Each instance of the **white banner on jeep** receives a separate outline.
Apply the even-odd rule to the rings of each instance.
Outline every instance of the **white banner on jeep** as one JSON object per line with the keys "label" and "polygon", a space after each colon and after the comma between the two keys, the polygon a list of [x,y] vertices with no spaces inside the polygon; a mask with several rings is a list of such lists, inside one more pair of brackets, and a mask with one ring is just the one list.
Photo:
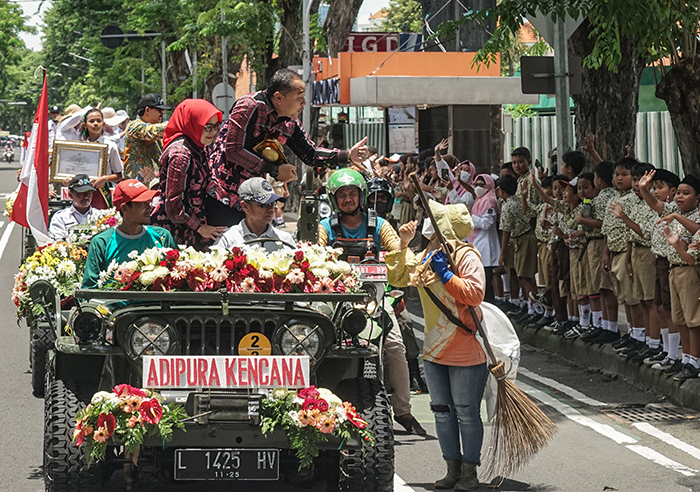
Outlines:
{"label": "white banner on jeep", "polygon": [[170,389],[179,388],[219,388],[223,389],[248,388],[303,388],[310,384],[309,378],[310,368],[308,356],[144,356],[143,361],[143,387],[148,388]]}

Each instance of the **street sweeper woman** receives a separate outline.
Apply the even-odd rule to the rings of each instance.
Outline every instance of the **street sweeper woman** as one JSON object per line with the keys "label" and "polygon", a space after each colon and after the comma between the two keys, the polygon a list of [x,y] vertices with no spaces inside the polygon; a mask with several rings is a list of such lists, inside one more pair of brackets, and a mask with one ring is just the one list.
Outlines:
{"label": "street sweeper woman", "polygon": [[414,286],[418,288],[425,319],[424,368],[441,451],[447,465],[447,475],[434,483],[436,489],[473,490],[479,486],[476,469],[480,462],[480,454],[483,437],[483,426],[480,415],[480,405],[489,372],[486,363],[486,355],[475,335],[477,329],[470,308],[475,308],[477,316],[481,317],[480,305],[483,300],[486,287],[485,273],[479,253],[475,247],[462,241],[474,231],[470,214],[465,204],[444,205],[431,200],[429,206],[436,223],[450,249],[457,272],[450,271],[447,255],[435,233],[425,250],[416,255],[408,247],[416,232],[417,224],[414,220],[399,227],[400,249],[386,255],[390,284],[397,287]]}

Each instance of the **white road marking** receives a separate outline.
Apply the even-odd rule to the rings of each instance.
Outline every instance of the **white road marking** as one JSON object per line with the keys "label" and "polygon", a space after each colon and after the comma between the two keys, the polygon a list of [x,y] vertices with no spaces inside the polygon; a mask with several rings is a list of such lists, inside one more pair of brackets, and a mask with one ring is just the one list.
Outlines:
{"label": "white road marking", "polygon": [[8,226],[5,230],[0,241],[0,260],[8,243],[15,224],[14,222],[10,222]]}
{"label": "white road marking", "polygon": [[598,407],[602,406],[606,406],[609,404],[588,397],[582,393],[555,380],[547,377],[545,377],[528,370],[521,365],[518,369],[518,373],[528,378],[550,387],[573,398],[578,401],[585,404]]}
{"label": "white road marking", "polygon": [[684,442],[670,434],[660,430],[648,423],[634,423],[633,426],[641,431],[646,433],[688,454],[696,459],[700,460],[700,449]]}
{"label": "white road marking", "polygon": [[413,490],[410,486],[405,483],[398,474],[394,474],[394,491],[397,492],[407,492],[411,491],[412,492]]}
{"label": "white road marking", "polygon": [[558,411],[571,420],[589,428],[600,434],[613,440],[619,444],[632,444],[639,441],[615,429],[610,425],[601,423],[583,415],[579,411],[568,405],[550,396],[544,392],[534,388],[521,381],[516,381],[516,385],[530,395]]}
{"label": "white road marking", "polygon": [[698,471],[685,466],[668,458],[648,447],[636,444],[638,440],[619,431],[609,425],[600,423],[590,418],[583,415],[575,409],[540,390],[534,388],[521,381],[515,382],[523,391],[547,405],[553,408],[571,420],[592,429],[600,434],[613,440],[619,444],[625,444],[626,448],[662,466],[676,471],[686,476],[694,476]]}
{"label": "white road marking", "polygon": [[698,473],[698,471],[685,466],[666,457],[648,447],[639,445],[628,445],[626,448],[666,468],[668,468],[678,472],[686,476],[693,476]]}

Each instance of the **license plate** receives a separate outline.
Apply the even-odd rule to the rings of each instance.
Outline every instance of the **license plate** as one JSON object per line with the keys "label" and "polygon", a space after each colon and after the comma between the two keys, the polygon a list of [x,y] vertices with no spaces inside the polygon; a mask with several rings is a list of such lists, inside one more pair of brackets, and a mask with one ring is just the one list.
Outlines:
{"label": "license plate", "polygon": [[380,264],[375,264],[371,265],[354,265],[358,272],[361,280],[378,280],[383,281],[387,280],[388,274],[386,265]]}
{"label": "license plate", "polygon": [[177,449],[175,454],[174,479],[179,480],[279,480],[279,449]]}

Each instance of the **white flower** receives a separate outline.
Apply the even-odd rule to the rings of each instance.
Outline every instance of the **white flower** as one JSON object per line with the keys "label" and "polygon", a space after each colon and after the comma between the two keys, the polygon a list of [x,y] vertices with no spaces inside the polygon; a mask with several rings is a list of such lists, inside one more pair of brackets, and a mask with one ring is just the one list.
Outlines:
{"label": "white flower", "polygon": [[346,275],[352,272],[352,268],[347,262],[341,261],[334,262],[329,262],[328,267],[331,272],[338,274]]}
{"label": "white flower", "polygon": [[323,267],[319,268],[312,268],[310,269],[313,274],[318,278],[326,278],[330,276],[330,272],[327,268]]}
{"label": "white flower", "polygon": [[342,405],[342,400],[329,390],[326,388],[318,388],[319,393],[321,398],[327,401],[331,406],[336,405]]}
{"label": "white flower", "polygon": [[57,266],[57,270],[59,274],[63,275],[68,276],[74,275],[76,273],[76,269],[75,265],[72,261],[68,260],[62,260]]}
{"label": "white flower", "polygon": [[138,251],[134,250],[127,254],[129,259],[135,260],[137,259],[139,255]]}
{"label": "white flower", "polygon": [[274,271],[265,267],[261,267],[258,273],[259,273],[259,277],[262,279],[268,279],[272,278],[274,275]]}
{"label": "white flower", "polygon": [[285,388],[274,388],[271,393],[272,397],[276,399],[282,399],[289,394],[288,390]]}
{"label": "white flower", "polygon": [[288,414],[292,420],[294,424],[298,427],[302,427],[302,425],[299,419],[299,417],[298,412],[294,411],[289,411]]}
{"label": "white flower", "polygon": [[228,277],[228,272],[226,268],[222,265],[218,265],[217,267],[213,269],[210,273],[210,277],[217,282],[224,282]]}
{"label": "white flower", "polygon": [[97,284],[99,288],[102,288],[110,276],[110,273],[107,271],[101,271],[99,274],[98,280]]}
{"label": "white flower", "polygon": [[139,260],[145,265],[156,265],[160,263],[161,257],[161,249],[157,247],[153,247],[146,250],[139,256]]}
{"label": "white flower", "polygon": [[142,271],[141,275],[138,278],[138,282],[145,286],[148,286],[154,283],[156,279],[164,278],[170,273],[167,267],[158,266],[149,271]]}
{"label": "white flower", "polygon": [[108,400],[117,396],[113,393],[112,393],[104,391],[100,391],[96,393],[93,395],[91,402],[94,406]]}

